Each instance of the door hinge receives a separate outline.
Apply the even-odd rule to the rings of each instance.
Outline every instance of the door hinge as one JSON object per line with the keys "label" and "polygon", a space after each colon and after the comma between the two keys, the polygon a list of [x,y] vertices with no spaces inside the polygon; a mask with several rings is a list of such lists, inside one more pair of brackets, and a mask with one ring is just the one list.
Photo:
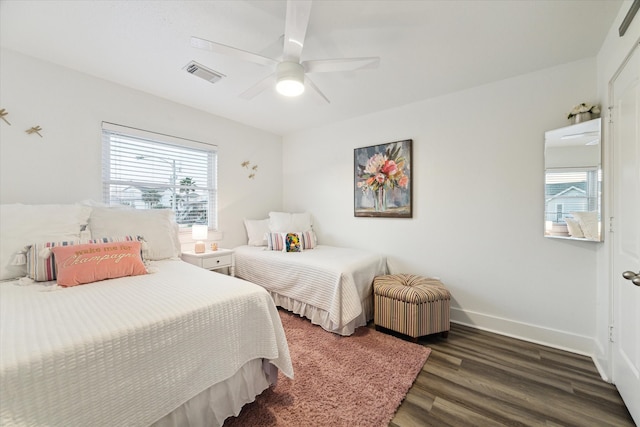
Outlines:
{"label": "door hinge", "polygon": [[614,232],[614,218],[613,216],[609,218],[609,232]]}
{"label": "door hinge", "polygon": [[613,343],[614,342],[614,327],[615,326],[611,325],[609,327],[609,341]]}
{"label": "door hinge", "polygon": [[611,125],[613,122],[613,111],[614,107],[613,106],[609,106],[608,109],[608,121]]}

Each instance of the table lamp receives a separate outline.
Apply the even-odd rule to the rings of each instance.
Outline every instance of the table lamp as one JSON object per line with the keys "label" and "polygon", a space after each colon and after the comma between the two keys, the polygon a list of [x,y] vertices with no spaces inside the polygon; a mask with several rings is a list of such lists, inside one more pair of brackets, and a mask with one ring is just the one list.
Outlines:
{"label": "table lamp", "polygon": [[205,245],[203,240],[207,240],[208,236],[208,225],[192,225],[192,239],[196,241],[194,249],[194,253],[205,253]]}

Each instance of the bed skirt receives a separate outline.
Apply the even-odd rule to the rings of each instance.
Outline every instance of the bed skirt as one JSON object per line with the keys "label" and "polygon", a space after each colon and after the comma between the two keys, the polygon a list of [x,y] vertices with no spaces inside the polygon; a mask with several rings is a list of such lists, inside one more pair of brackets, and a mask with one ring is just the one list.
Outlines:
{"label": "bed skirt", "polygon": [[179,407],[151,425],[155,427],[198,427],[202,426],[213,427],[221,427],[227,417],[238,415],[244,405],[254,401],[256,397],[270,386],[276,384],[278,373],[278,369],[267,361],[262,359],[254,359],[241,367],[232,377],[205,390],[192,398]]}
{"label": "bed skirt", "polygon": [[338,325],[330,320],[330,316],[328,312],[324,310],[294,299],[279,294],[268,290],[272,297],[276,305],[310,320],[312,324],[318,325],[327,331],[341,335],[346,336],[352,335],[357,327],[364,326],[374,317],[373,302],[373,295],[369,294],[361,300],[361,305],[363,310],[360,315],[346,325]]}

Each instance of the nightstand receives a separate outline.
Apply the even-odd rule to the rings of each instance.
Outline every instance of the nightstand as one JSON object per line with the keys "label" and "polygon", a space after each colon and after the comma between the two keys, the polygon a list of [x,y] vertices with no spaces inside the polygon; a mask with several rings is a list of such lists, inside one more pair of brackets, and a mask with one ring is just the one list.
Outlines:
{"label": "nightstand", "polygon": [[230,249],[223,249],[221,248],[216,251],[212,251],[208,250],[203,253],[196,253],[193,251],[184,251],[181,256],[182,260],[189,263],[208,270],[217,270],[223,268],[228,268],[230,276],[234,276],[235,272],[235,266],[234,251]]}

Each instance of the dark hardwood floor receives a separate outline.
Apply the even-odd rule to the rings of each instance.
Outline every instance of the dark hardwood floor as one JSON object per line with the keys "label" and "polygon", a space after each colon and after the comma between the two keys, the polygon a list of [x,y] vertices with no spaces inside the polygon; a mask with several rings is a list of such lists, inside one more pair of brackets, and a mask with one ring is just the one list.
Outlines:
{"label": "dark hardwood floor", "polygon": [[391,427],[430,426],[616,426],[635,426],[614,385],[602,381],[591,358],[459,325],[453,325],[447,340],[438,335],[422,338],[418,342],[433,349],[431,355],[390,424]]}

